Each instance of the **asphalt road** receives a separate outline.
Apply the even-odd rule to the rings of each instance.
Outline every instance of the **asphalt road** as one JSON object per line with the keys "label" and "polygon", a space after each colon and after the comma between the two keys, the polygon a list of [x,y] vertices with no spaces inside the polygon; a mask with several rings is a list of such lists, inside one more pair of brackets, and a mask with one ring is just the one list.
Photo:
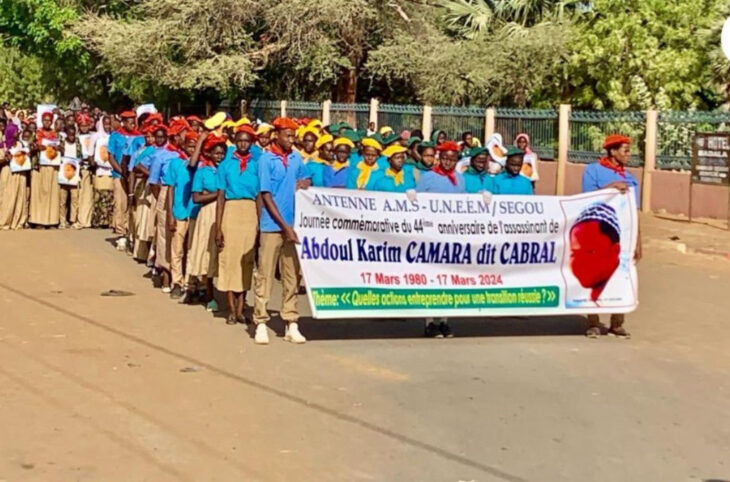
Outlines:
{"label": "asphalt road", "polygon": [[[268,347],[257,347],[242,325],[232,327],[198,307],[179,306],[151,286],[144,268],[111,248],[106,231],[25,231],[0,234],[0,481],[244,481],[255,480],[350,481],[647,481],[730,480],[730,315],[730,262],[717,257],[679,254],[649,240],[646,258],[640,263],[641,307],[627,319],[632,340],[583,338],[584,321],[581,317],[469,319],[452,322],[457,337],[451,340],[422,339],[422,322],[402,320],[321,321],[304,319],[301,328],[311,341],[300,347],[282,342],[282,324],[271,324],[277,336]],[[128,297],[101,297],[100,293],[113,288],[135,293]]]}

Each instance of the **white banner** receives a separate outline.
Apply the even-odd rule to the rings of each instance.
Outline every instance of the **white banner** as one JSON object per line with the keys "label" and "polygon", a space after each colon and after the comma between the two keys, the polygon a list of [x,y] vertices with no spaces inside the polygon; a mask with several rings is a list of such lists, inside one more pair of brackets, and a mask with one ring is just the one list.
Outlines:
{"label": "white banner", "polygon": [[300,240],[297,249],[314,318],[388,317],[414,317],[620,313],[632,312],[638,305],[638,285],[634,259],[638,229],[637,209],[633,191],[622,195],[615,190],[605,190],[570,196],[494,196],[487,205],[481,195],[419,194],[413,203],[404,194],[336,189],[312,188],[297,191],[295,229]]}

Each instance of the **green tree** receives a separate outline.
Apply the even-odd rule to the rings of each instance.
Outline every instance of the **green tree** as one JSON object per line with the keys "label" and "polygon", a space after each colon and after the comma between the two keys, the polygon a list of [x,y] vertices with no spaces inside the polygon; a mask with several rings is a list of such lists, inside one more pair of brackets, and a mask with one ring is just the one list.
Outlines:
{"label": "green tree", "polygon": [[569,60],[563,75],[562,97],[576,106],[595,109],[637,110],[664,106],[674,109],[712,108],[719,100],[712,86],[708,39],[699,34],[719,18],[719,8],[724,0],[594,0],[585,19],[577,28],[571,39]]}

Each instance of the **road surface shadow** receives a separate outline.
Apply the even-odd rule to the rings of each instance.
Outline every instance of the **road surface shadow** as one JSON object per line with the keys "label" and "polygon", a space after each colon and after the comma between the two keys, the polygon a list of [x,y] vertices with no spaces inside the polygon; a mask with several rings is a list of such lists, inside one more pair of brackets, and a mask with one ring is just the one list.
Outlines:
{"label": "road surface shadow", "polygon": [[[523,336],[568,336],[585,335],[586,323],[585,317],[573,315],[567,316],[503,317],[454,318],[449,321],[456,337],[500,337]],[[309,340],[384,339],[411,338],[423,338],[424,324],[423,318],[395,319],[350,319],[318,320],[307,317],[300,320],[302,331]],[[269,326],[279,336],[283,336],[284,324],[277,313],[273,313]]]}

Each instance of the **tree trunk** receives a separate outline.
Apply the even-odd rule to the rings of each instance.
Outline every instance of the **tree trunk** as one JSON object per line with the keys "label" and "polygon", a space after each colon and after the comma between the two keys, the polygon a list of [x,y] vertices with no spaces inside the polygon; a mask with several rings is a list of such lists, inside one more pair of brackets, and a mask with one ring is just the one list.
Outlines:
{"label": "tree trunk", "polygon": [[338,81],[335,102],[342,103],[355,103],[357,90],[357,72],[355,67],[351,69],[343,69],[342,73]]}
{"label": "tree trunk", "polygon": [[[355,67],[351,69],[343,69],[342,73],[338,81],[335,102],[351,104],[355,103],[357,91],[357,71]],[[357,117],[355,111],[346,111],[346,122],[352,126],[356,126]]]}

